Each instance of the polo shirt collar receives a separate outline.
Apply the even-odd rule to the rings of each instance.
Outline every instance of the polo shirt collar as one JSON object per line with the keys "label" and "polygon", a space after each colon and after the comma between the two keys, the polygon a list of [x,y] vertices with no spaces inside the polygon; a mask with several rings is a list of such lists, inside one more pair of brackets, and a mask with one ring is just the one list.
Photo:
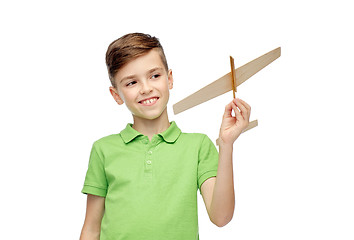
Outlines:
{"label": "polo shirt collar", "polygon": [[144,135],[142,134],[133,128],[131,123],[129,123],[125,126],[127,127],[120,132],[122,138],[125,143],[128,143],[134,139],[139,136],[140,136]]}
{"label": "polo shirt collar", "polygon": [[175,142],[178,138],[181,133],[181,130],[180,130],[175,122],[176,121],[172,121],[169,128],[163,132],[159,134],[166,142],[171,143]]}
{"label": "polo shirt collar", "polygon": [[[176,141],[181,133],[181,130],[180,130],[174,120],[170,124],[169,128],[163,132],[159,134],[158,135],[162,137],[164,141],[169,142],[167,143],[172,143]],[[120,133],[122,138],[125,143],[128,143],[135,139],[135,138],[139,136],[143,136],[144,135],[133,128],[131,123],[128,123],[125,129],[123,129]]]}

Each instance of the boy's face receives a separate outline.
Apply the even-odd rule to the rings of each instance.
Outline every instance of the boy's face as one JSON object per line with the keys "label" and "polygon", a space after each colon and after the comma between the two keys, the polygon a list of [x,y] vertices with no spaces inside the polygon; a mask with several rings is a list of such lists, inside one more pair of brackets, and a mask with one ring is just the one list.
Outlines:
{"label": "boy's face", "polygon": [[169,89],[172,89],[173,85],[172,70],[167,71],[163,64],[158,50],[152,48],[148,53],[129,62],[119,70],[115,77],[115,81],[117,88],[110,87],[110,92],[119,105],[125,103],[128,108],[135,117],[152,120],[161,116],[161,114],[167,114],[166,109],[167,103],[169,99]]}

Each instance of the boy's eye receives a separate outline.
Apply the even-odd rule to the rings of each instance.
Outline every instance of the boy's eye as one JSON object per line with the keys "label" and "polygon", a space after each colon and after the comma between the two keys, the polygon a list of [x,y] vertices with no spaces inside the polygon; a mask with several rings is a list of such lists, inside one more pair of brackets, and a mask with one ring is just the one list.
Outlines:
{"label": "boy's eye", "polygon": [[161,75],[159,74],[155,74],[151,77],[153,78],[157,78]]}
{"label": "boy's eye", "polygon": [[131,86],[135,84],[137,82],[135,81],[130,81],[132,82],[129,82],[125,85],[127,86]]}

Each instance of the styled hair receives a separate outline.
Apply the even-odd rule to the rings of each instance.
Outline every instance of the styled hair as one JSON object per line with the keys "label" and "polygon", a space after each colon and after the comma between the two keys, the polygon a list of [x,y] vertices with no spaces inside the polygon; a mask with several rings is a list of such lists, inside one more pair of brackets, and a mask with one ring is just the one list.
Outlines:
{"label": "styled hair", "polygon": [[114,78],[119,70],[126,64],[131,61],[147,53],[151,50],[156,48],[159,52],[162,62],[168,72],[168,66],[166,58],[163,49],[162,45],[160,43],[158,38],[150,36],[151,35],[140,33],[131,33],[123,36],[112,42],[109,46],[106,53],[106,63],[110,81],[113,87],[116,87],[115,79]]}

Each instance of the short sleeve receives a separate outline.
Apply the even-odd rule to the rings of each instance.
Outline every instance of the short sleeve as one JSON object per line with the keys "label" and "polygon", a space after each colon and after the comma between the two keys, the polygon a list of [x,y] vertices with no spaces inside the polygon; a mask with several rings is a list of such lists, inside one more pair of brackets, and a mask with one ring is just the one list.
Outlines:
{"label": "short sleeve", "polygon": [[102,155],[98,149],[97,151],[97,146],[94,144],[92,148],[90,156],[88,169],[86,175],[83,190],[82,188],[82,193],[87,194],[91,194],[103,197],[105,197],[107,192],[107,186],[108,186],[106,178],[105,171],[104,163],[102,159]]}
{"label": "short sleeve", "polygon": [[219,155],[217,150],[215,146],[208,136],[204,135],[199,148],[198,161],[198,188],[200,189],[201,186],[204,181],[211,177],[215,177],[217,175],[218,163],[218,159]]}

